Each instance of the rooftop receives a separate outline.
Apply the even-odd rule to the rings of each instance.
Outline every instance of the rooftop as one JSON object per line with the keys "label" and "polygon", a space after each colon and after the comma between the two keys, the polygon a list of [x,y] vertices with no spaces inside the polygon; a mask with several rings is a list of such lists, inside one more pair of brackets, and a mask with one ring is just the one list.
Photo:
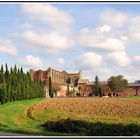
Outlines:
{"label": "rooftop", "polygon": [[139,86],[140,88],[140,83],[129,83],[128,86],[131,86],[129,87],[134,86],[138,87]]}
{"label": "rooftop", "polygon": [[77,82],[82,84],[83,83],[88,84],[89,82],[89,80],[87,79],[81,79]]}

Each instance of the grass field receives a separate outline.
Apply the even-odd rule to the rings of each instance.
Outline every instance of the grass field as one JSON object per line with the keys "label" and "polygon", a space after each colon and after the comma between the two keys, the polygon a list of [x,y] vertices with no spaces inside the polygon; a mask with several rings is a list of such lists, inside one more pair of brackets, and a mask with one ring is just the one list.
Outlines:
{"label": "grass field", "polygon": [[0,106],[0,131],[11,132],[24,134],[37,135],[59,135],[59,133],[53,132],[48,132],[44,131],[44,129],[40,126],[40,122],[33,120],[27,116],[27,108],[32,105],[37,103],[44,99],[33,99],[31,100],[17,101],[8,103],[1,105]]}
{"label": "grass field", "polygon": [[127,98],[140,98],[140,96],[127,96]]}
{"label": "grass field", "polygon": [[69,118],[72,120],[78,120],[85,121],[91,123],[99,123],[97,122],[108,124],[114,124],[118,125],[119,124],[124,125],[135,124],[139,126],[140,126],[140,99],[130,98],[106,98],[108,99],[102,98],[55,98],[53,99],[36,99],[23,101],[19,101],[3,104],[5,105],[0,105],[0,130],[2,131],[6,131],[20,133],[27,133],[35,135],[77,135],[75,134],[69,134],[57,132],[48,131],[41,126],[43,124],[47,122],[48,121],[57,121]]}

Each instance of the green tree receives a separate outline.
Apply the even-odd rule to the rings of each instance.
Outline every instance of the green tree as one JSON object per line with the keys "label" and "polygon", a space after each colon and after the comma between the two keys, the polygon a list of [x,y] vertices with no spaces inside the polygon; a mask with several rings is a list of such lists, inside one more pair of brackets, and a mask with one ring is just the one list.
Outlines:
{"label": "green tree", "polygon": [[18,70],[15,64],[14,68],[11,67],[9,72],[8,67],[8,66],[6,63],[6,67],[4,72],[3,65],[1,65],[0,74],[0,103],[2,104],[8,102],[8,101],[23,100],[35,98],[42,98],[44,95],[44,86],[42,82],[40,81],[33,81],[32,82],[31,77],[29,72],[25,73],[24,73],[22,68],[18,68]]}
{"label": "green tree", "polygon": [[82,90],[81,86],[78,86],[78,90],[79,94],[77,95],[81,95],[81,90]]}
{"label": "green tree", "polygon": [[103,95],[103,91],[101,87],[99,89],[99,96],[102,97]]}
{"label": "green tree", "polygon": [[49,95],[52,99],[53,97],[53,91],[52,86],[51,77],[49,75]]}
{"label": "green tree", "polygon": [[1,65],[0,74],[0,101],[2,105],[5,101],[5,95],[6,85],[5,81],[4,72],[3,65]]}
{"label": "green tree", "polygon": [[8,102],[10,99],[10,73],[9,72],[7,62],[5,68],[6,66],[6,69],[4,75],[6,84],[5,93],[5,102]]}
{"label": "green tree", "polygon": [[93,87],[93,94],[96,96],[100,95],[99,94],[99,89],[100,85],[99,84],[99,79],[97,75],[96,74],[95,81]]}
{"label": "green tree", "polygon": [[108,80],[108,86],[110,87],[112,91],[117,93],[118,94],[122,92],[127,89],[128,85],[128,83],[127,79],[123,79],[125,78],[121,75],[117,75],[119,76],[111,76]]}

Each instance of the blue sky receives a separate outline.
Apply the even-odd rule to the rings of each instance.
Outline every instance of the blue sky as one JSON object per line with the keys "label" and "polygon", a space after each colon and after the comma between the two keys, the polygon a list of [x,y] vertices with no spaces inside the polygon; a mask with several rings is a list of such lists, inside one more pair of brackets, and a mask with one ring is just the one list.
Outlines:
{"label": "blue sky", "polygon": [[65,70],[69,72],[77,72],[81,69],[83,72],[83,78],[87,78],[93,80],[96,75],[98,75],[100,80],[107,80],[112,75],[121,74],[131,82],[140,79],[140,74],[139,72],[140,66],[140,4],[82,4],[79,3],[75,4],[47,4],[41,3],[43,4],[0,4],[0,63],[3,64],[7,63],[12,66],[16,63],[18,67],[23,67],[25,71],[29,70],[30,68],[37,69],[46,69],[50,66],[59,70]]}

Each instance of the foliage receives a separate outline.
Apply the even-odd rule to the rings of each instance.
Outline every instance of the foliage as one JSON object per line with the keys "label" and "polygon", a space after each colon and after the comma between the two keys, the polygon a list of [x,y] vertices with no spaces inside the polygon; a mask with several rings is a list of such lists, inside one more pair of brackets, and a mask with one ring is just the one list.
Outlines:
{"label": "foliage", "polygon": [[51,77],[49,77],[49,95],[52,99],[53,97],[53,93],[52,84]]}
{"label": "foliage", "polygon": [[80,86],[78,86],[78,89],[80,96],[81,94],[82,87]]}
{"label": "foliage", "polygon": [[80,97],[81,96],[79,92],[78,93],[77,91],[76,96]]}
{"label": "foliage", "polygon": [[126,89],[127,89],[128,85],[128,83],[127,79],[123,79],[125,78],[121,75],[117,75],[119,76],[111,76],[108,80],[108,86],[110,87],[112,91],[117,92],[117,93],[122,92]]}
{"label": "foliage", "polygon": [[70,90],[67,90],[66,95],[66,96],[71,97],[74,95],[74,91]]}
{"label": "foliage", "polygon": [[99,96],[102,97],[103,95],[103,91],[101,87],[99,89]]}
{"label": "foliage", "polygon": [[40,126],[43,126],[46,130],[59,132],[72,133],[77,133],[78,135],[95,136],[139,136],[140,134],[140,126],[135,124],[124,125],[120,124],[111,124],[103,123],[99,122],[93,123],[87,121],[79,120],[75,120],[68,118],[67,119],[63,119],[55,121],[48,121]]}
{"label": "foliage", "polygon": [[97,75],[96,74],[95,81],[93,87],[93,93],[95,96],[99,96],[99,87],[100,87],[99,83],[99,79]]}
{"label": "foliage", "polygon": [[0,74],[0,103],[2,104],[11,101],[20,100],[24,100],[28,99],[37,98],[43,97],[44,91],[44,87],[42,82],[40,81],[32,81],[29,72],[25,73],[24,73],[22,68],[18,70],[15,64],[14,68],[11,67],[9,72],[8,67],[6,63],[6,67],[4,72],[3,65],[1,65]]}

